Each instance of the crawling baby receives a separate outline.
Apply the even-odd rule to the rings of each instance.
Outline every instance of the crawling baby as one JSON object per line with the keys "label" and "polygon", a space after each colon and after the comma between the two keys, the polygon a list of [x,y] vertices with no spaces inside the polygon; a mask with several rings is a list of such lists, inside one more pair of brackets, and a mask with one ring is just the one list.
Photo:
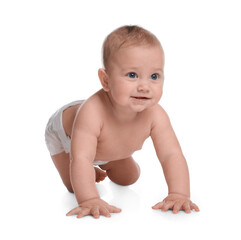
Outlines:
{"label": "crawling baby", "polygon": [[181,210],[190,213],[192,209],[199,211],[199,207],[190,201],[190,189],[188,167],[180,146],[167,114],[158,103],[162,95],[164,78],[164,53],[161,45],[157,37],[145,29],[137,26],[123,26],[110,33],[105,40],[103,46],[103,68],[98,70],[98,75],[103,88],[86,100],[76,101],[66,105],[53,114],[47,125],[45,135],[46,143],[52,159],[67,189],[75,194],[79,206],[68,212],[68,216],[76,214],[78,218],[88,215],[92,215],[97,219],[101,214],[109,218],[111,213],[118,213],[122,210],[111,205],[101,199],[96,188],[95,182],[102,181],[107,177],[116,184],[123,185],[129,185],[136,182],[140,174],[140,168],[131,155],[141,148],[146,139],[151,136],[159,160],[162,166],[168,188],[168,196],[162,201],[156,204],[152,209],[160,209],[164,211],[171,209],[176,213]]}

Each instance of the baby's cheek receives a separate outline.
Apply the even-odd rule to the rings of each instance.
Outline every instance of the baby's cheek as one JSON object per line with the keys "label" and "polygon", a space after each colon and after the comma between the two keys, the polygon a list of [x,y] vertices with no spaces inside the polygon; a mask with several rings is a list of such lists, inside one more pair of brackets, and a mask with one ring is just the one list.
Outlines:
{"label": "baby's cheek", "polygon": [[128,94],[128,87],[123,85],[119,85],[115,90],[115,94],[116,98],[122,101],[126,99],[129,95]]}
{"label": "baby's cheek", "polygon": [[118,92],[118,90],[116,91],[112,91],[112,97],[115,102],[122,105],[123,102],[125,98],[123,93],[120,88]]}
{"label": "baby's cheek", "polygon": [[160,90],[156,91],[156,94],[155,92],[157,102],[159,102],[160,98],[161,99],[163,91],[161,90],[163,89],[158,89]]}

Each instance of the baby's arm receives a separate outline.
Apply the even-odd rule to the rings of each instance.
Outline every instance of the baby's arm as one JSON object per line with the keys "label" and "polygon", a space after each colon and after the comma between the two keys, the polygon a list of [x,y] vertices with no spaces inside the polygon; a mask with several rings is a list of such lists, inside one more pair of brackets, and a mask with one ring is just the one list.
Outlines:
{"label": "baby's arm", "polygon": [[116,208],[101,200],[95,185],[95,173],[93,165],[93,162],[95,158],[98,138],[100,134],[101,124],[100,117],[95,116],[97,112],[94,112],[94,109],[86,111],[86,109],[82,109],[79,113],[76,118],[75,123],[73,128],[71,146],[71,168],[70,172],[71,177],[71,181],[77,201],[79,206],[68,213],[67,216],[72,215],[76,213],[78,218],[87,215],[92,215],[96,218],[98,218],[100,214],[110,217],[110,212],[120,212],[120,209]]}
{"label": "baby's arm", "polygon": [[180,210],[185,210],[185,212],[189,214],[191,209],[196,209],[194,210],[199,211],[198,207],[190,201],[190,188],[188,167],[180,146],[175,134],[173,130],[169,119],[165,111],[159,106],[158,106],[155,113],[153,113],[153,123],[151,131],[151,135],[157,155],[159,159],[162,166],[165,177],[168,187],[168,196],[161,202],[152,207],[155,209],[161,209],[165,211],[171,208],[175,214]]}

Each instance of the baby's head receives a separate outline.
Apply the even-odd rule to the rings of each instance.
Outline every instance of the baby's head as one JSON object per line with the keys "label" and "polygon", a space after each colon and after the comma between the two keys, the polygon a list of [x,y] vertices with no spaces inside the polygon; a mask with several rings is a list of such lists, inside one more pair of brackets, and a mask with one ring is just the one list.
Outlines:
{"label": "baby's head", "polygon": [[157,37],[147,30],[141,27],[133,25],[133,26],[126,25],[115,30],[108,35],[104,41],[102,49],[103,65],[106,71],[108,71],[109,62],[111,61],[111,57],[120,49],[125,47],[134,46],[160,46],[162,50],[161,44],[157,38]]}
{"label": "baby's head", "polygon": [[103,46],[103,61],[104,69],[99,69],[99,77],[104,90],[108,95],[112,102],[118,105],[118,107],[123,107],[135,112],[140,112],[147,108],[151,107],[158,103],[161,97],[164,77],[164,55],[163,50],[159,41],[152,33],[138,26],[123,26],[110,33],[105,40]]}

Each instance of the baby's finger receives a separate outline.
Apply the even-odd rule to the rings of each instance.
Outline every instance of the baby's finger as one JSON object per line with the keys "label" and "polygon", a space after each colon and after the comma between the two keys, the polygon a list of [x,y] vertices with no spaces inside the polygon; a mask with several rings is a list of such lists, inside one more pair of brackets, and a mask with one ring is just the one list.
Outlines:
{"label": "baby's finger", "polygon": [[196,204],[192,203],[191,203],[190,208],[193,209],[198,212],[201,210],[199,208]]}
{"label": "baby's finger", "polygon": [[85,216],[90,214],[90,213],[89,209],[83,209],[78,213],[77,218],[81,218]]}
{"label": "baby's finger", "polygon": [[160,202],[156,204],[151,208],[154,209],[161,209],[164,204],[164,202]]}
{"label": "baby's finger", "polygon": [[121,209],[116,207],[112,205],[108,205],[110,206],[106,209],[111,213],[120,213],[121,211]]}
{"label": "baby's finger", "polygon": [[162,206],[161,210],[165,212],[173,207],[174,203],[171,201],[169,202],[164,202],[163,206]]}
{"label": "baby's finger", "polygon": [[98,219],[100,214],[99,209],[98,208],[94,208],[90,211],[90,215],[91,213],[95,219]]}
{"label": "baby's finger", "polygon": [[176,202],[173,207],[173,213],[176,214],[177,214],[182,207],[182,202]]}
{"label": "baby's finger", "polygon": [[106,217],[111,217],[110,212],[104,207],[103,206],[100,210],[100,214],[104,215]]}
{"label": "baby's finger", "polygon": [[191,213],[190,204],[187,202],[186,201],[183,205],[183,210],[187,213]]}
{"label": "baby's finger", "polygon": [[70,216],[76,214],[81,210],[79,209],[81,208],[77,207],[73,209],[66,214],[66,216]]}

